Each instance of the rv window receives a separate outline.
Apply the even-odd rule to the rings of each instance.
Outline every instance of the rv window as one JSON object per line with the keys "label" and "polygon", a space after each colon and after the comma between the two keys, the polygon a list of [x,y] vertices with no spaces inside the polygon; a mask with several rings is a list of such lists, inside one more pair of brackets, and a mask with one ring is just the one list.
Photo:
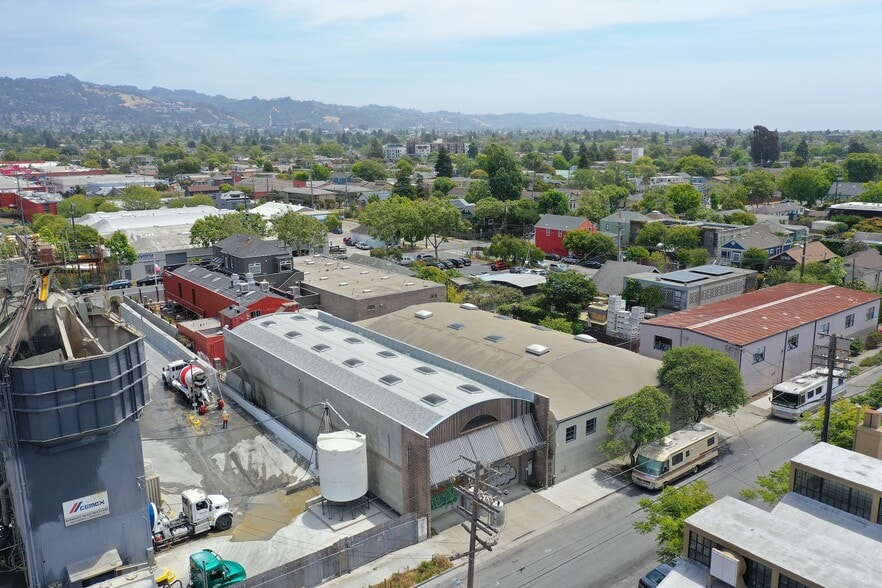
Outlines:
{"label": "rv window", "polygon": [[685,455],[686,458],[690,457],[690,450],[686,450]]}
{"label": "rv window", "polygon": [[680,453],[673,455],[671,459],[671,466],[675,466],[679,464],[683,461],[683,454],[681,451]]}
{"label": "rv window", "polygon": [[707,442],[707,446],[712,446],[715,442],[715,437],[713,436],[709,438]]}

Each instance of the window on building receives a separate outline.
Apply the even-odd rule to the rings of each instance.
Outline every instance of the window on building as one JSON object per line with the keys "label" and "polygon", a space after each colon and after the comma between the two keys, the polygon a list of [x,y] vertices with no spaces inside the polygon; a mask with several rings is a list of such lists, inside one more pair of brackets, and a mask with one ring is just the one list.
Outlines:
{"label": "window on building", "polygon": [[672,339],[664,337],[656,336],[655,335],[654,340],[653,347],[655,350],[666,351],[670,350],[672,347]]}
{"label": "window on building", "polygon": [[793,350],[798,348],[799,336],[798,334],[788,337],[787,342],[787,350]]}
{"label": "window on building", "polygon": [[769,567],[745,557],[746,563],[746,571],[744,575],[745,585],[746,588],[771,588],[772,576],[772,569]]}
{"label": "window on building", "polygon": [[826,321],[826,323],[821,324],[819,328],[818,333],[824,335],[829,334],[830,327],[830,323]]}
{"label": "window on building", "polygon": [[586,421],[585,434],[587,436],[594,434],[596,431],[596,418],[591,418]]}
{"label": "window on building", "polygon": [[551,230],[550,228],[546,228],[545,233],[546,236],[550,236],[551,234]]}
{"label": "window on building", "polygon": [[711,550],[716,546],[712,541],[700,535],[693,531],[689,532],[688,557],[705,566],[710,567]]}
{"label": "window on building", "polygon": [[779,573],[779,579],[778,588],[808,588],[808,586],[802,583],[792,579],[782,573]]}
{"label": "window on building", "polygon": [[875,307],[871,307],[867,309],[866,321],[867,320],[871,320],[875,318],[876,316],[876,309]]}
{"label": "window on building", "polygon": [[438,297],[438,295],[436,294],[430,294],[430,299],[437,299]]}
{"label": "window on building", "polygon": [[815,500],[822,503],[869,520],[872,506],[872,498],[869,494],[841,483],[821,477],[797,468],[794,477],[794,492]]}
{"label": "window on building", "polygon": [[256,275],[262,273],[262,267],[260,262],[254,262],[248,264],[248,272]]}
{"label": "window on building", "polygon": [[291,271],[293,266],[292,265],[292,261],[290,260],[283,260],[285,261],[280,261],[279,266],[279,270],[280,272]]}
{"label": "window on building", "polygon": [[250,316],[253,320],[253,318],[261,317],[262,311],[258,309],[250,311]]}
{"label": "window on building", "polygon": [[565,442],[568,443],[573,441],[576,439],[577,431],[576,427],[577,426],[573,425],[566,428],[565,435]]}
{"label": "window on building", "polygon": [[756,364],[765,361],[765,356],[766,350],[765,345],[757,348],[752,357],[752,363]]}
{"label": "window on building", "polygon": [[855,315],[853,312],[852,314],[848,314],[846,317],[845,324],[845,328],[849,328],[853,326],[854,324],[855,319]]}
{"label": "window on building", "polygon": [[371,304],[373,305],[368,305],[367,308],[368,311],[372,311],[376,309],[376,305],[375,305]]}

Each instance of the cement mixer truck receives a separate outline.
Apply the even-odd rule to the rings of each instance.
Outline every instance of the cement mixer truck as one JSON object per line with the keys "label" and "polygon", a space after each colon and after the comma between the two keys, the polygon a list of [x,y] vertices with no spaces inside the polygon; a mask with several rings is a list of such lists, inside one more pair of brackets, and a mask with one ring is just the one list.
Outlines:
{"label": "cement mixer truck", "polygon": [[215,398],[215,394],[209,385],[205,370],[195,363],[182,360],[176,360],[163,367],[162,372],[163,383],[166,388],[180,392],[199,414],[205,414],[211,405],[216,405],[219,410],[224,409],[224,400],[219,397]]}
{"label": "cement mixer truck", "polygon": [[233,521],[233,515],[229,505],[229,501],[224,495],[209,495],[200,489],[189,489],[182,492],[182,502],[181,511],[175,518],[165,512],[161,512],[154,503],[149,503],[148,512],[154,546],[157,550],[194,536],[213,530],[222,532],[230,529]]}

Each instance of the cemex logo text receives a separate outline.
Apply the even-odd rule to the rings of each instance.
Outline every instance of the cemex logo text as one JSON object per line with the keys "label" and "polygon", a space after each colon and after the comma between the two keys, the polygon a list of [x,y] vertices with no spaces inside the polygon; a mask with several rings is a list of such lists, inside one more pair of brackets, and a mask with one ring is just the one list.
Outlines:
{"label": "cemex logo text", "polygon": [[76,501],[68,513],[72,514],[76,512],[80,512],[106,504],[106,500],[104,499],[93,502]]}

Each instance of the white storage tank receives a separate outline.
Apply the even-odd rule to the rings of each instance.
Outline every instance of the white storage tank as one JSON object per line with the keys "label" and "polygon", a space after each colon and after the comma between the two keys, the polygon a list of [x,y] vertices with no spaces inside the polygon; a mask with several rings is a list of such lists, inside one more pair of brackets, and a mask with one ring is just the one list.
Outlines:
{"label": "white storage tank", "polygon": [[327,500],[334,502],[349,502],[365,496],[368,489],[366,438],[363,434],[348,430],[320,434],[317,439],[317,447],[321,495]]}

